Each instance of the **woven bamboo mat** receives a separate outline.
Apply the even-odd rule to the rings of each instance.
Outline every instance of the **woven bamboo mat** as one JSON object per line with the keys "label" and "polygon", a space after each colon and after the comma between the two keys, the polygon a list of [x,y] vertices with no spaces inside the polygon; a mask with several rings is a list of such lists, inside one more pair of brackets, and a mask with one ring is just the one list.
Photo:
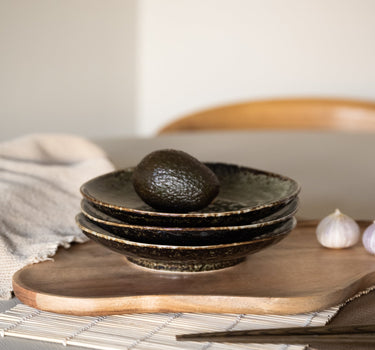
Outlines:
{"label": "woven bamboo mat", "polygon": [[283,316],[273,315],[229,314],[203,314],[185,313],[153,314],[133,314],[96,317],[63,315],[38,310],[22,304],[18,305],[0,315],[0,335],[59,343],[65,346],[74,345],[92,349],[115,350],[156,350],[164,349],[231,350],[235,349],[272,350],[292,350],[303,349],[305,346],[280,345],[238,344],[179,342],[175,341],[175,335],[187,333],[236,330],[300,326],[298,327],[325,325],[328,320],[338,311],[339,307],[335,307],[319,312]]}

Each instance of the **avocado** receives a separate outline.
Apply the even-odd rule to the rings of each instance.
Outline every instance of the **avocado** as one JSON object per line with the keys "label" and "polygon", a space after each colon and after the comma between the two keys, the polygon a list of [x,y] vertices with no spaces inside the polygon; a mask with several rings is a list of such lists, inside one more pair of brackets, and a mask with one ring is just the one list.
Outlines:
{"label": "avocado", "polygon": [[180,213],[199,210],[207,206],[217,195],[219,191],[220,185],[219,181],[214,172],[201,162],[187,153],[179,150],[169,149],[161,149],[153,152],[144,157],[136,167],[132,175],[132,182],[135,190],[142,200],[152,207],[160,211]]}

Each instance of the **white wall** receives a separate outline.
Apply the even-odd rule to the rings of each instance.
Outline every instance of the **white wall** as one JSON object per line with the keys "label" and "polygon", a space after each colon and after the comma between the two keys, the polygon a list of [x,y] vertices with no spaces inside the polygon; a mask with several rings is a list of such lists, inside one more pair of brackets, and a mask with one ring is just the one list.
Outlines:
{"label": "white wall", "polygon": [[128,135],[135,132],[135,42],[136,0],[0,0],[0,139],[6,139],[26,133],[47,131],[70,132],[88,136]]}
{"label": "white wall", "polygon": [[103,137],[153,134],[168,121],[195,110],[218,104],[265,97],[300,96],[336,96],[375,100],[375,0],[0,0],[0,140],[30,132],[56,131],[69,132],[95,137]]}
{"label": "white wall", "polygon": [[139,8],[138,45],[139,74],[138,79],[138,132],[144,135],[152,134],[165,123],[177,117],[195,110],[217,104],[266,97],[299,96],[338,96],[375,100],[375,1],[371,0],[180,0],[142,0]]}

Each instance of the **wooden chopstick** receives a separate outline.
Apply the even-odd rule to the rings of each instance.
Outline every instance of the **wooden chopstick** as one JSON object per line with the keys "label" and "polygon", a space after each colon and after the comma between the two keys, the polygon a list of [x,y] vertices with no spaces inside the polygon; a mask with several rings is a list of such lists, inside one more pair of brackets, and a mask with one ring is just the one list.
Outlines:
{"label": "wooden chopstick", "polygon": [[238,331],[216,332],[188,334],[177,335],[176,340],[180,341],[219,342],[242,343],[266,343],[279,344],[283,343],[290,344],[331,343],[375,343],[375,325],[371,324],[369,325],[331,326],[307,327],[280,328],[276,329],[246,330]]}

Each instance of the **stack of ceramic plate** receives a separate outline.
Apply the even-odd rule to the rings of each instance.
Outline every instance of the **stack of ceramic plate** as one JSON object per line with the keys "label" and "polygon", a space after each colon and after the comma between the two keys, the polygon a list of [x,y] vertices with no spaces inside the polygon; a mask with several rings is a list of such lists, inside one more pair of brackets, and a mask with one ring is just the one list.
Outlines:
{"label": "stack of ceramic plate", "polygon": [[297,223],[294,216],[298,208],[298,194],[301,188],[293,179],[277,174],[235,165],[218,163],[205,163],[217,176],[220,182],[220,193],[211,204],[202,210],[196,212],[182,213],[159,212],[145,204],[135,192],[131,179],[133,168],[116,171],[95,178],[82,185],[81,190],[83,197],[81,204],[82,212],[76,216],[77,224],[88,237],[113,250],[125,255],[130,262],[149,268],[176,271],[205,271],[219,269],[235,265],[245,260],[246,256],[278,242],[287,236]]}

